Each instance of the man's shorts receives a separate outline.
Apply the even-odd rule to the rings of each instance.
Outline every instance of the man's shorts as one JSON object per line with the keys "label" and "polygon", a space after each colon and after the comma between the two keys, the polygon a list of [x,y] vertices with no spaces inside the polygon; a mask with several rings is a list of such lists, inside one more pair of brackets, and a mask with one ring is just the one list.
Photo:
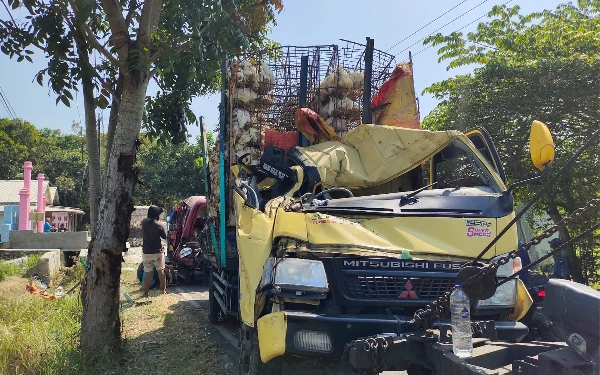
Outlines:
{"label": "man's shorts", "polygon": [[142,260],[145,272],[153,272],[152,267],[154,263],[157,271],[163,270],[165,267],[165,257],[163,253],[149,254],[142,254]]}

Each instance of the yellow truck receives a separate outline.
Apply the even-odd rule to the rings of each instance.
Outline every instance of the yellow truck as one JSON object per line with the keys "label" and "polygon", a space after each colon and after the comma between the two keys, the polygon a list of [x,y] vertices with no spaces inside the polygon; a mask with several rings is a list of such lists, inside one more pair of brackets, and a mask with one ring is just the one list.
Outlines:
{"label": "yellow truck", "polygon": [[[305,109],[313,103],[324,103],[307,97],[320,95],[322,78],[311,83],[308,71],[314,71],[313,61],[304,56],[300,64],[289,64],[289,53],[262,64],[262,69],[270,68],[273,73],[262,72],[263,81],[237,74],[248,67],[224,58],[222,104],[218,143],[210,169],[209,224],[204,233],[204,247],[213,264],[210,283],[209,316],[213,324],[232,318],[240,320],[239,375],[293,374],[306,365],[290,367],[290,360],[332,368],[326,373],[377,373],[389,369],[408,370],[410,374],[454,373],[459,374],[503,372],[478,372],[461,362],[458,372],[442,372],[460,362],[445,363],[449,349],[440,336],[448,330],[449,318],[439,319],[425,332],[415,336],[414,316],[453,288],[462,267],[474,259],[515,216],[513,199],[497,152],[485,130],[435,132],[414,128],[364,123],[364,118],[374,118],[372,101],[354,94],[354,100],[363,102],[362,119],[340,132],[314,110]],[[297,146],[286,149],[263,142],[254,156],[247,146],[234,148],[241,122],[245,111],[252,114],[249,104],[235,98],[233,91],[255,88],[257,96],[274,91],[259,88],[267,81],[277,90],[279,66],[298,67],[299,85],[293,96],[298,96],[291,123],[299,129]],[[520,321],[533,302],[522,282],[517,278],[501,285],[483,300],[471,300],[473,327],[481,327],[481,337],[517,344],[529,331]],[[544,124],[536,123],[531,132],[533,161],[542,167],[553,158],[552,140]],[[389,79],[393,71],[373,63],[381,58],[368,42],[364,48],[363,91],[377,90],[373,76]],[[492,264],[517,247],[517,231],[514,226],[493,245],[481,260]],[[495,277],[501,281],[522,268],[518,257],[500,266]],[[501,368],[508,361],[506,353],[502,360],[482,357],[473,365],[482,366],[487,362]],[[257,105],[263,121],[269,122],[268,112],[279,104]],[[528,354],[553,348],[552,344],[528,350]],[[260,77],[261,63],[253,62],[254,72]],[[255,127],[260,117],[245,119]],[[490,352],[507,353],[508,346]],[[339,98],[345,92],[330,90]]]}

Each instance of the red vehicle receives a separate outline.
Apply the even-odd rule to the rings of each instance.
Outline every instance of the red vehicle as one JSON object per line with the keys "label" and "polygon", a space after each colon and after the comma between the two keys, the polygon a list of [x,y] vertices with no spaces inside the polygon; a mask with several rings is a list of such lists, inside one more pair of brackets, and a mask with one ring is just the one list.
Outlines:
{"label": "red vehicle", "polygon": [[206,200],[204,196],[191,196],[184,200],[176,207],[172,210],[171,214],[168,218],[167,249],[167,263],[175,269],[177,274],[177,278],[184,281],[189,284],[193,281],[203,281],[207,278],[208,272],[208,266],[200,255],[201,251],[200,246],[200,233],[205,226],[207,221],[207,211]]}

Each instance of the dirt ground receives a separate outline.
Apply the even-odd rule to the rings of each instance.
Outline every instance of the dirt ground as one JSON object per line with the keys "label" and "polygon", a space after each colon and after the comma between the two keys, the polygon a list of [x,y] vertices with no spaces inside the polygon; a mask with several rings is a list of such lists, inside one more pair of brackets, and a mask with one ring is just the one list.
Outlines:
{"label": "dirt ground", "polygon": [[[188,294],[203,295],[189,289],[169,288],[169,295],[160,295],[158,290],[150,290],[149,305],[125,307],[122,313],[123,338],[125,338],[127,355],[118,372],[120,374],[146,374],[151,373],[174,374],[222,375],[236,373],[236,353],[229,343],[224,343],[223,337],[208,321],[208,305],[206,299],[191,304]],[[147,299],[140,299],[141,287],[134,270],[136,264],[125,264],[122,278],[122,288],[135,300],[144,301]]]}
{"label": "dirt ground", "polygon": [[[127,341],[129,353],[141,353],[138,355],[130,355],[122,367],[126,374],[141,374],[148,371],[152,373],[221,375],[222,374],[237,374],[237,325],[231,324],[211,325],[208,319],[208,293],[206,285],[179,285],[168,289],[169,295],[159,295],[157,290],[149,292],[152,304],[145,306],[131,307],[123,311],[123,334]],[[140,285],[135,275],[135,271],[141,259],[141,248],[132,248],[127,252],[123,268],[122,285],[135,301],[142,295]],[[314,375],[329,374],[324,369],[316,367],[309,372]],[[384,375],[402,375],[406,372],[385,372]]]}

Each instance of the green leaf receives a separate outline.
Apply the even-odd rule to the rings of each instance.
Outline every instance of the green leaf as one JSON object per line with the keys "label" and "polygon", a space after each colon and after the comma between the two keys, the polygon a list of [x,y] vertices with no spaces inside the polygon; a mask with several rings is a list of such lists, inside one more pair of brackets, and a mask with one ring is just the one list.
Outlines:
{"label": "green leaf", "polygon": [[108,107],[109,103],[106,97],[105,97],[101,95],[96,100],[96,104],[99,108],[104,109],[105,109]]}
{"label": "green leaf", "polygon": [[60,99],[63,103],[65,105],[68,107],[70,107],[70,103],[68,98],[67,97],[63,95],[64,96],[60,96]]}

